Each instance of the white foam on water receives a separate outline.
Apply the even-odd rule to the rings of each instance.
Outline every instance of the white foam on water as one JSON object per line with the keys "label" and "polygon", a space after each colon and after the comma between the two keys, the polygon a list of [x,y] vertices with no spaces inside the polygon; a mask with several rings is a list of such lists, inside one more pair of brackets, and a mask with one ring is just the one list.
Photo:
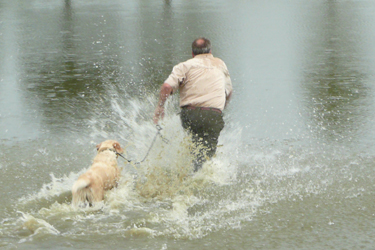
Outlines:
{"label": "white foam on water", "polygon": [[28,195],[28,196],[20,198],[19,201],[20,204],[26,204],[30,202],[34,202],[40,200],[38,201],[45,199],[45,200],[49,200],[55,197],[65,193],[69,193],[74,182],[78,177],[81,174],[87,170],[88,169],[82,169],[80,172],[76,173],[69,173],[69,175],[64,175],[63,177],[59,178],[55,177],[53,173],[50,174],[51,178],[51,182],[43,184],[43,186],[37,193]]}
{"label": "white foam on water", "polygon": [[137,237],[145,237],[143,236],[149,237],[153,237],[157,236],[157,231],[149,228],[141,227],[134,226],[134,227],[129,229],[124,233],[126,236]]}
{"label": "white foam on water", "polygon": [[[240,229],[243,222],[251,221],[253,217],[257,215],[259,207],[299,194],[309,188],[316,191],[314,185],[304,187],[295,177],[309,173],[314,166],[301,165],[301,158],[295,153],[276,146],[263,149],[259,145],[244,146],[241,141],[242,129],[233,123],[225,127],[220,137],[216,156],[204,164],[202,169],[196,173],[193,172],[189,147],[191,141],[182,128],[174,106],[167,103],[165,117],[161,124],[160,136],[152,121],[152,117],[146,114],[153,113],[152,97],[147,97],[143,100],[136,99],[125,101],[131,108],[124,108],[125,102],[118,99],[112,101],[112,111],[109,116],[99,120],[100,114],[89,121],[92,140],[107,139],[117,139],[126,151],[123,155],[134,161],[129,164],[119,157],[118,164],[123,171],[118,187],[107,192],[104,201],[93,207],[83,208],[73,208],[70,204],[71,195],[70,191],[74,181],[87,169],[83,169],[78,173],[71,173],[58,178],[52,173],[50,182],[45,184],[36,194],[32,194],[19,200],[17,207],[39,225],[57,225],[70,235],[90,234],[95,235],[118,234],[127,237],[157,237],[162,236],[185,239],[202,238],[215,231],[223,229],[227,230]],[[35,233],[34,221],[30,227]],[[146,159],[139,164],[133,163]],[[26,239],[32,240],[32,235]],[[54,232],[50,227],[44,226]],[[285,181],[290,186],[285,186]],[[36,207],[35,211],[30,207]],[[163,141],[164,137],[168,142]]]}
{"label": "white foam on water", "polygon": [[[27,212],[27,204],[38,204],[43,199],[51,201],[46,207],[39,207],[36,213],[32,213],[35,219],[59,224],[72,234],[85,232],[104,234],[114,230],[123,235],[136,237],[147,236],[151,237],[164,236],[179,238],[200,238],[210,232],[226,226],[233,226],[233,222],[222,222],[217,219],[228,213],[235,211],[229,194],[224,193],[225,197],[218,203],[210,204],[210,190],[212,186],[221,187],[233,185],[236,181],[236,154],[237,141],[241,132],[236,131],[219,141],[224,146],[219,146],[216,157],[204,164],[202,169],[196,173],[193,172],[189,147],[190,140],[182,129],[179,117],[172,106],[167,104],[165,119],[161,123],[163,130],[159,133],[169,142],[167,143],[157,134],[157,130],[149,117],[142,117],[145,108],[149,113],[153,108],[149,97],[144,100],[128,100],[132,108],[128,109],[122,109],[123,103],[118,100],[112,101],[112,116],[108,119],[117,121],[115,131],[123,131],[118,137],[129,144],[123,146],[126,150],[125,156],[139,162],[146,156],[145,161],[140,164],[128,164],[119,157],[118,161],[123,173],[118,187],[106,193],[105,200],[95,207],[82,209],[73,207],[67,202],[59,202],[59,196],[69,193],[74,182],[85,169],[78,173],[74,173],[58,178],[51,174],[51,182],[45,184],[37,193],[21,199],[22,206]],[[94,119],[89,122],[92,129],[92,138],[101,137],[108,137],[112,139],[114,132],[103,129],[109,120],[98,120]],[[157,137],[148,155],[146,153],[156,135]],[[92,226],[103,228],[98,231],[91,231]],[[69,223],[73,223],[75,228],[69,228]]]}
{"label": "white foam on water", "polygon": [[59,235],[60,233],[54,226],[50,224],[46,221],[45,220],[36,218],[32,215],[20,212],[23,215],[20,219],[23,228],[29,230],[31,234],[31,235],[26,238],[20,240],[19,243],[22,243],[26,241],[30,241],[34,236],[41,235]]}

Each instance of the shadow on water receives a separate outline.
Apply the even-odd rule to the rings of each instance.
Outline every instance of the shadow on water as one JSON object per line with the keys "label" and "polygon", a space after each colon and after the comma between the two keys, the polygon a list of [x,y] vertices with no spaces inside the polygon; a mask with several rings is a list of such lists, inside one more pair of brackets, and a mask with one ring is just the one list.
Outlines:
{"label": "shadow on water", "polygon": [[[190,14],[175,9],[175,2],[167,1],[161,5],[144,6],[144,2],[136,3],[140,8],[140,15],[128,15],[126,8],[117,12],[110,9],[105,11],[89,12],[90,6],[83,10],[81,4],[66,0],[62,6],[49,9],[28,7],[14,12],[18,15],[27,15],[29,22],[26,28],[19,31],[19,37],[15,37],[12,43],[19,44],[20,50],[19,60],[21,64],[18,70],[20,75],[19,85],[29,113],[34,113],[39,124],[46,130],[57,131],[78,130],[87,125],[84,120],[91,119],[94,114],[104,113],[110,117],[111,98],[121,100],[123,108],[128,105],[124,99],[135,98],[143,99],[150,95],[156,95],[161,85],[171,72],[173,66],[179,62],[191,58],[190,51],[190,45],[193,39],[200,34],[190,27],[204,27],[215,21],[215,15],[209,15],[204,19],[200,18],[198,13],[191,12],[196,6],[189,3],[183,3]],[[216,34],[212,27],[207,33]],[[153,15],[156,8],[158,15]],[[219,40],[214,42],[220,44]]]}
{"label": "shadow on water", "polygon": [[351,11],[350,5],[339,5],[334,1],[329,1],[324,3],[322,17],[317,24],[316,30],[312,31],[322,40],[312,40],[309,48],[312,50],[305,76],[306,83],[301,86],[305,90],[308,97],[306,103],[311,121],[310,129],[315,130],[317,136],[329,141],[351,141],[356,134],[360,131],[366,116],[366,111],[362,106],[369,102],[367,92],[365,73],[361,72],[361,59],[357,56],[360,37],[357,33],[352,32],[356,30],[355,27],[351,29],[346,28],[357,24],[352,21],[357,19],[356,13]]}
{"label": "shadow on water", "polygon": [[[33,24],[33,30],[29,32],[24,31],[24,41],[29,40],[33,33],[43,38],[42,43],[34,39],[29,46],[24,46],[23,58],[25,72],[23,82],[27,101],[32,105],[38,104],[38,109],[42,114],[42,123],[47,126],[61,126],[72,127],[72,125],[78,126],[79,122],[74,123],[72,118],[79,119],[83,118],[90,108],[87,104],[91,102],[95,99],[97,94],[104,91],[104,87],[101,82],[99,70],[95,67],[95,58],[87,58],[80,49],[80,45],[83,41],[76,30],[77,26],[77,19],[71,5],[70,1],[65,1],[63,8],[62,13],[50,13],[60,18],[51,22],[45,20],[46,29],[41,29],[37,21]],[[31,15],[40,15],[36,12]],[[47,15],[46,19],[50,19]]]}

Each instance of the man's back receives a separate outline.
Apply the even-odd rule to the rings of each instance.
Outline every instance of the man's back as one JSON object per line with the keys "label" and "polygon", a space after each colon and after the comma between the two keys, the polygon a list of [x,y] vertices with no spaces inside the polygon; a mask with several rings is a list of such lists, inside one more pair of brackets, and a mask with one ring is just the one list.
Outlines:
{"label": "man's back", "polygon": [[224,109],[226,98],[226,93],[230,93],[232,90],[231,82],[227,68],[225,64],[221,59],[213,57],[213,55],[209,53],[210,54],[202,54],[198,55],[193,58],[179,64],[174,67],[172,72],[166,81],[175,91],[178,89],[180,90],[180,106],[182,107],[188,105],[199,107],[210,107],[222,110]]}

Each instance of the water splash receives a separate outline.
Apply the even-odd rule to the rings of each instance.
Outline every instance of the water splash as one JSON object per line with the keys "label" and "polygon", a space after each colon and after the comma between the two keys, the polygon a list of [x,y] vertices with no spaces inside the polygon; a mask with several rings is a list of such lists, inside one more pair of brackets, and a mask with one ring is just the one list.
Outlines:
{"label": "water splash", "polygon": [[22,229],[28,230],[31,234],[27,238],[21,239],[19,243],[22,243],[26,241],[31,241],[34,236],[47,235],[59,235],[60,233],[57,229],[43,219],[38,219],[29,214],[27,214],[20,212],[22,216],[20,220],[22,224]]}
{"label": "water splash", "polygon": [[[128,163],[119,158],[119,165],[122,169],[122,175],[118,187],[107,192],[104,201],[95,207],[85,209],[73,208],[70,204],[71,197],[70,190],[74,182],[85,169],[58,178],[52,173],[50,182],[45,184],[37,193],[21,198],[16,206],[17,210],[34,218],[38,225],[42,225],[44,221],[66,235],[77,237],[81,235],[99,236],[118,235],[125,237],[169,237],[179,239],[198,239],[220,230],[240,230],[243,224],[250,221],[259,214],[259,209],[266,210],[268,205],[284,200],[301,199],[308,195],[321,193],[334,183],[334,176],[323,177],[329,170],[325,163],[316,158],[313,149],[295,146],[295,141],[281,141],[255,140],[245,146],[242,141],[242,128],[234,123],[227,124],[219,139],[219,146],[215,157],[204,164],[202,169],[196,173],[193,172],[189,148],[190,140],[182,129],[173,98],[166,106],[166,116],[162,123],[162,134],[170,143],[166,143],[158,137],[145,161],[140,164]],[[91,141],[98,141],[105,139],[117,139],[126,150],[126,157],[135,161],[143,159],[157,131],[152,121],[153,97],[149,96],[143,100],[135,99],[111,99],[111,112],[94,114],[87,122],[91,131]],[[24,221],[21,219],[15,224],[22,227]],[[27,236],[27,240],[33,240],[34,234]]]}

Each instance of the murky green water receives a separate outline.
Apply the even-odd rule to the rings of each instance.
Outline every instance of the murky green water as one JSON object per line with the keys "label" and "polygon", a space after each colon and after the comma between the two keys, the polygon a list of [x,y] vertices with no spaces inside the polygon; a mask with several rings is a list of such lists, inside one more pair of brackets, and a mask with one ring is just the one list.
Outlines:
{"label": "murky green water", "polygon": [[[90,249],[102,248],[123,249],[373,249],[375,232],[374,176],[375,60],[375,1],[240,1],[152,0],[146,1],[16,0],[0,2],[0,204],[0,246],[6,249]],[[71,207],[71,185],[90,164],[95,155],[95,144],[107,139],[117,139],[125,148],[129,159],[141,160],[145,155],[157,131],[151,122],[159,88],[175,64],[191,57],[190,44],[198,36],[207,36],[212,42],[214,55],[223,59],[229,68],[235,90],[232,102],[225,114],[226,126],[220,138],[217,156],[196,175],[191,175],[186,138],[179,121],[177,95],[168,102],[162,133],[170,143],[157,139],[145,162],[135,166],[118,161],[123,170],[119,188],[109,191],[101,208],[78,210]]]}

